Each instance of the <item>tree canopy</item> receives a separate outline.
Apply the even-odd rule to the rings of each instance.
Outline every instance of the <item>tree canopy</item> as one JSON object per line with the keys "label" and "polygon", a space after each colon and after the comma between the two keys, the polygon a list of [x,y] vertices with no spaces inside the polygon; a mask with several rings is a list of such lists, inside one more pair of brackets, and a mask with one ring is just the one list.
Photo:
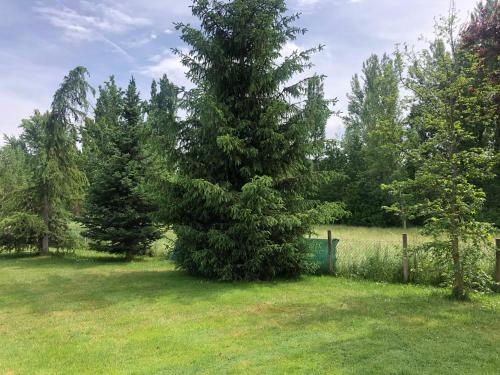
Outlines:
{"label": "tree canopy", "polygon": [[[200,19],[200,29],[184,24],[176,24],[183,40],[191,47],[188,53],[177,51],[188,70],[188,76],[197,86],[185,95],[186,120],[181,122],[176,137],[175,163],[178,173],[164,182],[169,205],[164,220],[173,224],[177,236],[176,259],[180,266],[194,273],[225,280],[264,279],[280,276],[295,276],[310,268],[303,237],[318,219],[317,203],[306,199],[312,176],[308,156],[312,154],[314,145],[313,139],[318,130],[308,118],[307,108],[300,104],[301,98],[306,98],[311,79],[290,83],[292,77],[310,68],[310,57],[319,47],[286,56],[279,62],[285,43],[305,32],[294,24],[299,15],[286,15],[285,1],[270,0],[194,1],[193,14]],[[320,77],[315,77],[316,86],[320,84]]]}

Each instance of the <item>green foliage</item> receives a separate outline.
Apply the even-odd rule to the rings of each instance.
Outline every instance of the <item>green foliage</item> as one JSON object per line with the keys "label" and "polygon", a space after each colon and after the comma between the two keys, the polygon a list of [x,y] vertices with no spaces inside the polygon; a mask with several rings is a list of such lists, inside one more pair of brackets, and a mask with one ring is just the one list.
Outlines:
{"label": "green foliage", "polygon": [[[500,39],[499,35],[500,23],[500,3],[496,0],[486,0],[478,3],[469,21],[462,30],[460,48],[479,55],[476,73],[477,78],[473,88],[478,96],[482,94],[491,95],[491,88],[485,90],[482,86],[486,83],[493,85],[496,108],[496,114],[489,111],[477,114],[476,121],[468,121],[469,128],[474,136],[473,144],[477,147],[486,148],[494,154],[495,162],[493,169],[494,177],[487,181],[478,181],[479,186],[487,193],[484,208],[480,215],[483,220],[491,222],[500,228],[500,126],[499,122],[500,102],[499,84],[500,80],[500,60],[498,56],[500,48]],[[490,100],[487,95],[485,99],[486,103]]]}
{"label": "green foliage", "polygon": [[30,185],[32,210],[40,215],[44,222],[47,231],[43,237],[41,247],[41,252],[47,255],[49,247],[49,240],[57,240],[64,237],[63,233],[71,216],[71,210],[76,209],[82,200],[87,180],[79,165],[77,143],[81,125],[86,117],[86,112],[89,105],[87,95],[93,91],[86,81],[87,70],[82,67],[78,67],[69,72],[54,95],[51,111],[43,114],[36,111],[30,119],[22,121],[21,127],[23,131],[20,137],[20,142],[25,153],[32,176]]}
{"label": "green foliage", "polygon": [[46,230],[45,224],[39,216],[27,213],[15,213],[0,220],[0,252],[5,251],[9,252],[13,250],[17,252],[33,250],[32,251],[38,250],[42,238]]}
{"label": "green foliage", "polygon": [[[177,51],[188,70],[188,77],[198,86],[186,94],[183,101],[188,114],[186,120],[179,121],[174,144],[176,148],[172,158],[178,175],[165,177],[163,189],[162,218],[167,223],[173,223],[177,235],[176,258],[181,267],[193,273],[224,280],[267,279],[282,276],[296,276],[310,269],[304,237],[318,217],[318,202],[307,199],[313,180],[310,156],[314,155],[314,143],[322,138],[321,127],[327,112],[321,95],[321,77],[316,77],[290,85],[291,78],[310,67],[310,55],[318,49],[296,52],[280,60],[282,49],[287,41],[294,39],[305,31],[293,25],[298,15],[286,16],[285,1],[265,0],[199,1],[193,3],[193,14],[200,19],[200,30],[185,24],[177,24],[183,39],[191,48],[187,54]],[[304,106],[308,92],[317,99]]]}
{"label": "green foliage", "polygon": [[83,165],[83,169],[89,182],[93,181],[98,173],[103,156],[107,152],[109,144],[116,135],[112,133],[118,126],[123,109],[123,92],[121,88],[117,87],[114,77],[112,75],[109,80],[99,87],[99,95],[96,102],[94,113],[94,119],[87,118],[85,124],[81,131],[82,145],[82,153],[81,157]]}
{"label": "green foliage", "polygon": [[348,261],[343,266],[337,274],[346,277],[363,279],[381,282],[402,282],[402,275],[401,256],[394,256],[395,250],[384,250],[379,248],[369,253],[360,260]]}
{"label": "green foliage", "polygon": [[307,120],[311,125],[310,137],[311,149],[310,157],[312,158],[315,167],[317,170],[320,159],[322,158],[325,147],[325,130],[328,119],[332,113],[330,106],[335,104],[337,100],[328,100],[324,98],[323,77],[317,76],[313,76],[308,82],[306,103],[304,110],[304,114]]}
{"label": "green foliage", "polygon": [[[168,164],[170,155],[169,152],[175,148],[176,134],[178,130],[178,118],[177,114],[180,103],[179,95],[182,90],[169,81],[165,74],[157,81],[153,81],[151,88],[151,97],[149,102],[146,107],[148,117],[146,125],[146,135],[150,146],[153,146],[152,154],[158,158],[162,158],[163,164]],[[161,168],[161,164],[155,166]]]}
{"label": "green foliage", "polygon": [[97,102],[104,103],[109,97],[113,98],[113,104],[120,100],[118,108],[124,108],[120,114],[114,106],[99,106],[99,120],[103,120],[101,129],[106,136],[106,141],[99,144],[95,142],[97,146],[95,150],[100,161],[95,172],[89,189],[85,207],[86,211],[82,221],[88,227],[82,234],[94,241],[93,247],[98,250],[113,253],[123,253],[130,261],[135,255],[145,254],[150,245],[160,236],[158,230],[151,221],[150,214],[153,208],[149,198],[142,189],[144,178],[144,157],[139,140],[143,119],[141,104],[134,80],[132,79],[125,94],[121,94],[112,81],[100,90],[102,95]]}
{"label": "green foliage", "polygon": [[345,130],[341,145],[335,149],[326,150],[327,163],[332,170],[345,177],[345,181],[333,181],[329,186],[322,189],[323,196],[340,196],[351,215],[344,221],[358,225],[381,226],[397,224],[394,217],[385,213],[382,206],[392,203],[388,194],[382,191],[380,186],[393,181],[397,177],[404,173],[401,157],[403,134],[403,125],[399,92],[399,83],[401,72],[401,61],[398,53],[393,59],[384,54],[382,58],[372,55],[363,65],[362,76],[354,75],[351,84],[352,92],[349,96],[348,113],[344,118]]}
{"label": "green foliage", "polygon": [[17,211],[33,211],[31,188],[33,174],[29,167],[27,156],[18,139],[14,138],[6,138],[6,145],[0,148],[0,218],[6,217]]}
{"label": "green foliage", "polygon": [[[440,287],[453,287],[454,267],[450,254],[452,250],[449,241],[434,240],[409,249],[410,267],[410,281],[415,283],[439,286]],[[477,244],[469,243],[463,243],[463,254],[462,265],[463,271],[464,285],[467,290],[472,290],[480,292],[491,292],[493,289],[493,273],[490,269],[490,265],[487,260],[487,253],[493,254],[493,248],[484,245],[479,248]]]}
{"label": "green foliage", "polygon": [[176,146],[177,134],[179,130],[179,119],[177,114],[180,104],[180,94],[182,90],[169,81],[166,75],[165,75],[157,81],[153,81],[151,88],[151,97],[148,103],[144,103],[147,117],[142,134],[145,165],[146,183],[144,187],[152,198],[159,203],[156,208],[158,213],[157,217],[163,217],[163,208],[169,206],[169,202],[165,201],[165,197],[162,191],[163,178],[171,174],[175,174],[175,164],[173,160]]}
{"label": "green foliage", "polygon": [[[467,51],[457,50],[454,31],[456,22],[454,13],[439,26],[437,38],[428,48],[416,55],[410,55],[409,75],[406,82],[407,86],[414,94],[412,125],[411,131],[426,135],[411,155],[417,167],[414,178],[393,184],[391,190],[394,195],[401,191],[408,192],[415,195],[416,202],[408,206],[409,214],[425,218],[425,232],[434,236],[438,240],[444,235],[448,244],[448,257],[453,260],[453,293],[458,298],[465,298],[467,287],[464,283],[464,258],[468,251],[477,251],[478,245],[487,241],[491,226],[476,220],[485,200],[485,193],[474,183],[491,176],[492,156],[487,149],[475,147],[471,124],[490,121],[495,115],[494,95],[495,89],[488,80],[480,83],[481,91],[471,89],[477,86],[477,73],[478,56]],[[472,241],[475,246],[459,249],[459,241],[464,242]],[[396,212],[400,209],[396,206],[392,206]]]}

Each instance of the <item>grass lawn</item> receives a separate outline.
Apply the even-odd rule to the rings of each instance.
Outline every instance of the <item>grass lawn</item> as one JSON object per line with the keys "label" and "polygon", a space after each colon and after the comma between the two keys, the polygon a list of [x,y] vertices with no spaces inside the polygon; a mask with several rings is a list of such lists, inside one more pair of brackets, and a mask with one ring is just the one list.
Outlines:
{"label": "grass lawn", "polygon": [[144,259],[128,264],[111,257],[104,257],[88,251],[64,257],[0,257],[0,374],[286,374],[498,374],[500,363],[500,295],[474,296],[471,303],[453,303],[444,297],[446,291],[433,288],[383,284],[328,277],[306,277],[299,280],[264,283],[216,283],[193,278],[175,269],[171,263],[157,258]]}

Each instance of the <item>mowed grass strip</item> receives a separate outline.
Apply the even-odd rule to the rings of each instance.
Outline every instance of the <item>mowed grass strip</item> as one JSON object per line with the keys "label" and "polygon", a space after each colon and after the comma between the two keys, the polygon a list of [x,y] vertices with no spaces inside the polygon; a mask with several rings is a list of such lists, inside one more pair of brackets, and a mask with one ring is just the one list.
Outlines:
{"label": "mowed grass strip", "polygon": [[317,374],[497,374],[500,364],[500,295],[474,296],[471,303],[455,303],[444,297],[448,291],[421,287],[383,284],[328,277],[304,277],[299,280],[262,283],[218,283],[194,278],[174,269],[173,263],[156,258],[146,259],[127,264],[114,257],[107,257],[90,252],[79,252],[67,257],[0,257],[0,374]]}

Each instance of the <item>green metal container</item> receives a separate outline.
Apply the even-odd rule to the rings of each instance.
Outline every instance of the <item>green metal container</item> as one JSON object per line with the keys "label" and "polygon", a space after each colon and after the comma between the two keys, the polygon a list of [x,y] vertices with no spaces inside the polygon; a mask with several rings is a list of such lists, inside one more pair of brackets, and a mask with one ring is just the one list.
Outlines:
{"label": "green metal container", "polygon": [[[310,255],[313,261],[317,263],[319,267],[318,272],[321,273],[329,273],[328,243],[328,239],[306,239],[310,249]],[[333,272],[336,268],[336,248],[339,241],[338,239],[332,239],[332,258]]]}

